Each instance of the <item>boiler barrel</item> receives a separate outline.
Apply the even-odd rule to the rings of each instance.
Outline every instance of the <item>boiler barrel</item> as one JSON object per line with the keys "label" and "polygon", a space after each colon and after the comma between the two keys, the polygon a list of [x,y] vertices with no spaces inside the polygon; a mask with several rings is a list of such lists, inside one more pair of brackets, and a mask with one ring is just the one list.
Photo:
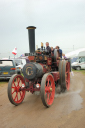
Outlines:
{"label": "boiler barrel", "polygon": [[23,69],[23,73],[24,77],[30,80],[40,77],[43,75],[45,70],[43,70],[43,66],[42,65],[38,63],[33,63],[31,62],[29,63],[25,65],[24,65]]}

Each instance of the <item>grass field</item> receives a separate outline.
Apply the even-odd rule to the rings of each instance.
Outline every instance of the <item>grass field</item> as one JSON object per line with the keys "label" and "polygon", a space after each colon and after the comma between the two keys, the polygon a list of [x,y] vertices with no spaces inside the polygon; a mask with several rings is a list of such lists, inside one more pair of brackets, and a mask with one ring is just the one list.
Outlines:
{"label": "grass field", "polygon": [[0,86],[2,86],[2,84],[8,83],[9,80],[0,80]]}
{"label": "grass field", "polygon": [[73,72],[80,72],[85,75],[85,70],[76,70],[72,69]]}
{"label": "grass field", "polygon": [[0,84],[2,83],[6,83],[10,80],[0,80]]}

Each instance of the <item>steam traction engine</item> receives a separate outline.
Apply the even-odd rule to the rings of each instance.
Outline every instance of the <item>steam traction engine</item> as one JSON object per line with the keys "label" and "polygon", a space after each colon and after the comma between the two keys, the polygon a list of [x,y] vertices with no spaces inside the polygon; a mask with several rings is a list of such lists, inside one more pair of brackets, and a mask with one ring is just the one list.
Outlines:
{"label": "steam traction engine", "polygon": [[[33,95],[33,93],[38,92],[40,92],[41,98],[41,99],[43,103],[46,107],[50,107],[52,104],[54,99],[55,93],[55,89],[59,88],[61,90],[58,92],[64,92],[66,89],[69,90],[70,84],[70,63],[69,59],[65,60],[60,59],[58,52],[55,48],[54,53],[55,54],[48,53],[44,47],[43,49],[43,44],[41,44],[41,48],[35,51],[32,49],[33,45],[35,50],[35,42],[32,40],[34,40],[34,31],[35,27],[31,26],[27,28],[29,32],[29,36],[30,50],[31,48],[30,53],[26,53],[26,54],[28,57],[30,62],[24,65],[23,69],[23,73],[24,77],[22,75],[14,74],[10,79],[8,85],[8,97],[11,103],[15,105],[19,105],[23,100],[25,96],[25,94],[26,90],[29,94],[29,90]],[[32,43],[34,42],[34,44]]]}

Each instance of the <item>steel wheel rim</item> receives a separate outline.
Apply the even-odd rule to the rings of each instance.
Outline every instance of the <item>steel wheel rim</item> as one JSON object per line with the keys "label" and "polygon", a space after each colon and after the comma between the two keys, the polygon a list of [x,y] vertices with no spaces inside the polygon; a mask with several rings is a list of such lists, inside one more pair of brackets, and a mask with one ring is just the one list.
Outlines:
{"label": "steel wheel rim", "polygon": [[53,103],[55,92],[55,88],[54,83],[55,85],[53,77],[50,75],[48,75],[46,79],[45,86],[45,100],[48,105],[51,105]]}
{"label": "steel wheel rim", "polygon": [[14,102],[18,104],[22,102],[24,98],[25,94],[25,91],[24,90],[20,91],[20,89],[23,85],[23,88],[25,86],[24,82],[24,78],[23,80],[21,76],[16,76],[13,81],[12,83],[11,90],[12,98]]}

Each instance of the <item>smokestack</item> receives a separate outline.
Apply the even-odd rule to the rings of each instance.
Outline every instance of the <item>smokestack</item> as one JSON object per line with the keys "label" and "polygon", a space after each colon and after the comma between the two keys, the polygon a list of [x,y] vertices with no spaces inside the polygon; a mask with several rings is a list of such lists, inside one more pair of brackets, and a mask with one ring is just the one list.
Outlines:
{"label": "smokestack", "polygon": [[30,53],[35,52],[35,31],[36,27],[32,26],[30,26],[25,29],[28,29],[28,33],[29,41],[29,49]]}

